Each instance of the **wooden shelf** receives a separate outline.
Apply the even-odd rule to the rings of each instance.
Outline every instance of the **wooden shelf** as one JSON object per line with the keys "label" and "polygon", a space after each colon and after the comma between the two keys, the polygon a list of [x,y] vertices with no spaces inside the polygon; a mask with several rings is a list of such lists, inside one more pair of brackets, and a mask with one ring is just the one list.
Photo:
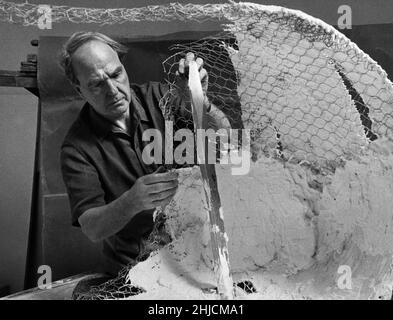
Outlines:
{"label": "wooden shelf", "polygon": [[17,71],[14,71],[0,70],[0,86],[18,87],[33,88],[37,88],[37,78],[36,74],[28,75],[30,74],[21,73]]}
{"label": "wooden shelf", "polygon": [[7,87],[22,87],[26,89],[38,97],[39,97],[39,94],[37,82],[37,74],[28,74],[17,71],[0,70],[0,86]]}

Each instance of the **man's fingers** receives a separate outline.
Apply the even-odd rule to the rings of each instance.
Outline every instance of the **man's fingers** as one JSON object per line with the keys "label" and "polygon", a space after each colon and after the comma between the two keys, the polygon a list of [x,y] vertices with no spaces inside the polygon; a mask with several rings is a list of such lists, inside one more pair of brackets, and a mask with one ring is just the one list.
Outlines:
{"label": "man's fingers", "polygon": [[171,194],[167,197],[159,200],[154,200],[153,199],[152,204],[157,207],[160,206],[164,206],[168,204],[174,197],[175,194]]}
{"label": "man's fingers", "polygon": [[155,173],[144,176],[143,181],[144,184],[148,185],[157,183],[162,182],[166,182],[179,179],[178,178],[178,173],[174,171],[173,172],[157,173]]}
{"label": "man's fingers", "polygon": [[154,174],[158,173],[162,173],[166,172],[166,171],[165,167],[161,165],[162,166],[160,166],[153,172]]}
{"label": "man's fingers", "polygon": [[195,54],[192,52],[188,52],[186,55],[186,65],[190,64],[188,63],[195,60]]}
{"label": "man's fingers", "polygon": [[207,81],[208,75],[207,71],[203,68],[199,71],[199,73],[201,82],[203,81]]}
{"label": "man's fingers", "polygon": [[186,75],[187,77],[189,65],[191,61],[195,61],[198,67],[198,69],[200,73],[200,79],[202,80],[207,79],[207,73],[205,69],[203,69],[204,61],[203,59],[199,57],[195,59],[195,54],[191,52],[188,52],[185,58],[180,59],[179,64],[178,71],[177,73],[181,75]]}
{"label": "man's fingers", "polygon": [[172,199],[173,199],[173,195],[170,196],[162,200],[153,201],[152,203],[154,207],[160,207],[158,206],[164,207],[169,204]]}
{"label": "man's fingers", "polygon": [[180,74],[184,74],[185,72],[185,59],[181,58],[183,59],[180,59],[179,63],[179,67],[178,70]]}
{"label": "man's fingers", "polygon": [[171,189],[157,193],[151,194],[150,197],[152,201],[153,202],[160,201],[172,196],[172,198],[175,194],[177,190],[177,187]]}
{"label": "man's fingers", "polygon": [[203,60],[203,59],[199,57],[196,59],[197,67],[198,65],[198,70],[202,70],[201,69],[203,66],[204,61]]}
{"label": "man's fingers", "polygon": [[178,180],[171,180],[173,181],[166,182],[162,182],[148,185],[148,187],[147,192],[150,194],[160,193],[161,192],[175,188],[178,186]]}
{"label": "man's fingers", "polygon": [[191,52],[188,52],[186,55],[186,56],[184,64],[184,68],[186,73],[188,73],[189,66],[190,62],[195,61],[195,54]]}

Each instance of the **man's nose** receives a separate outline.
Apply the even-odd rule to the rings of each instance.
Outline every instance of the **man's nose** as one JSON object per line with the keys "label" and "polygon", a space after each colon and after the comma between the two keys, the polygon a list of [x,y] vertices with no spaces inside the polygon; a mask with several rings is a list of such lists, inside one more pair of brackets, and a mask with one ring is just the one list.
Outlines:
{"label": "man's nose", "polygon": [[107,94],[111,96],[116,96],[118,93],[119,92],[117,86],[114,84],[113,83],[111,79],[108,79],[106,80]]}

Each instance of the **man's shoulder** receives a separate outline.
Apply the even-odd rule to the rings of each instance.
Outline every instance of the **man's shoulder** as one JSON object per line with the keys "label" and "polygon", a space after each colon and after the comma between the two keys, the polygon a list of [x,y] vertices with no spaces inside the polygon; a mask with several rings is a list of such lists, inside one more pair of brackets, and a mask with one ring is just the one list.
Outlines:
{"label": "man's shoulder", "polygon": [[138,84],[131,84],[131,88],[133,91],[140,105],[144,110],[148,116],[153,122],[153,126],[156,128],[163,128],[164,119],[163,118],[163,114],[164,110],[162,102],[162,98],[167,94],[169,87],[168,85],[158,82],[148,82],[140,85]]}
{"label": "man's shoulder", "polygon": [[69,129],[63,141],[61,148],[68,147],[72,147],[79,150],[85,145],[92,142],[93,137],[91,129],[87,121],[86,121],[87,105],[85,105],[82,109],[77,117]]}
{"label": "man's shoulder", "polygon": [[138,96],[143,95],[141,96],[146,96],[151,95],[159,97],[165,94],[165,92],[169,89],[169,85],[160,82],[154,81],[150,81],[142,84],[136,84],[134,83],[130,84],[131,87]]}
{"label": "man's shoulder", "polygon": [[164,85],[166,85],[162,83],[157,81],[150,81],[140,84],[136,83],[132,83],[130,84],[131,88],[138,88],[142,90],[147,90],[153,88],[160,87]]}

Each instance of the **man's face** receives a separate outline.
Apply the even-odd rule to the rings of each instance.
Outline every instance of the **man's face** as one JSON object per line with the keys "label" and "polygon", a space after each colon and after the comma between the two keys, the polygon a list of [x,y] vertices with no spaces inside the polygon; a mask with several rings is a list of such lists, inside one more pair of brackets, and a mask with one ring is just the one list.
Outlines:
{"label": "man's face", "polygon": [[131,94],[128,76],[124,67],[120,61],[116,52],[108,45],[99,41],[92,41],[83,45],[75,51],[72,57],[72,66],[79,83],[76,87],[81,94],[94,109],[98,113],[109,120],[114,121],[118,120],[124,117],[128,111],[131,98]]}

